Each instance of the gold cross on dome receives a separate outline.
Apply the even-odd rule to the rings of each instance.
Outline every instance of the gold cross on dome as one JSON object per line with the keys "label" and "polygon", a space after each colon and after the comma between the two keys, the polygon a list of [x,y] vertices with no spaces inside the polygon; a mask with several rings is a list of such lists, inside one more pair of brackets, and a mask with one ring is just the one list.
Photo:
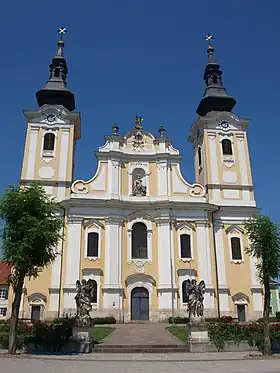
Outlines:
{"label": "gold cross on dome", "polygon": [[63,35],[65,34],[67,30],[66,27],[60,27],[58,30],[58,32],[61,38],[61,41],[63,39]]}
{"label": "gold cross on dome", "polygon": [[211,43],[214,38],[209,32],[208,34],[205,34],[207,35],[203,38],[207,41],[208,41],[210,47],[211,45]]}

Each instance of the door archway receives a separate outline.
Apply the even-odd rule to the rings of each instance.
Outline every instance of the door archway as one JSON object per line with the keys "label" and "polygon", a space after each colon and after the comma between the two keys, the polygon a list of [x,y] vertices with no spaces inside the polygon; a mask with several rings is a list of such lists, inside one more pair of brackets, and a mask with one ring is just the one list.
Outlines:
{"label": "door archway", "polygon": [[149,319],[149,293],[147,289],[143,287],[135,287],[131,292],[131,320],[136,321],[148,321]]}

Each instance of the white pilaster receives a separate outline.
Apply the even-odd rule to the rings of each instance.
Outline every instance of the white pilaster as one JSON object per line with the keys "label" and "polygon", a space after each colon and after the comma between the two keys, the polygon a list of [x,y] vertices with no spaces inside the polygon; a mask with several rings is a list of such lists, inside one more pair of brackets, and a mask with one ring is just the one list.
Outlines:
{"label": "white pilaster", "polygon": [[212,282],[211,261],[210,249],[209,238],[209,224],[206,222],[197,222],[196,227],[197,225],[197,244],[198,252],[199,274],[199,280],[204,280],[206,285],[205,302],[204,301],[205,308],[210,309],[214,309],[214,291]]}
{"label": "white pilaster", "polygon": [[81,244],[81,231],[82,229],[81,224],[83,219],[74,217],[69,219],[68,228],[68,233],[66,251],[66,271],[64,289],[64,309],[75,309],[75,302],[74,298],[76,290],[76,281],[80,279],[80,266]]}
{"label": "white pilaster", "polygon": [[[210,160],[211,158],[210,167],[210,179],[209,183],[214,184],[219,184],[218,163],[217,153],[216,138],[216,133],[214,132],[210,132],[208,130],[209,155]],[[213,200],[220,200],[220,189],[213,188]]]}
{"label": "white pilaster", "polygon": [[217,266],[219,286],[220,311],[225,312],[229,311],[228,294],[228,290],[226,278],[226,270],[224,254],[223,235],[223,226],[224,225],[219,222],[214,222],[214,226],[216,246]]}
{"label": "white pilaster", "polygon": [[49,311],[54,312],[52,311],[57,311],[58,313],[59,301],[60,284],[61,270],[62,252],[62,242],[61,240],[59,241],[57,249],[59,254],[57,256],[52,266],[52,272],[50,290],[49,288],[50,296]]}
{"label": "white pilaster", "polygon": [[262,291],[262,287],[258,278],[256,266],[257,262],[256,258],[250,256],[251,275],[252,281],[252,286],[253,306],[253,310],[256,311],[263,311],[263,306]]}
{"label": "white pilaster", "polygon": [[61,129],[61,146],[59,162],[59,181],[65,181],[67,180],[68,156],[69,152],[68,145],[69,147],[69,142],[70,128],[66,127]]}
{"label": "white pilaster", "polygon": [[108,186],[109,194],[119,196],[121,191],[121,181],[120,183],[121,177],[121,173],[120,160],[115,159],[108,161],[108,181],[109,185]]}
{"label": "white pilaster", "polygon": [[122,233],[121,226],[121,222],[119,218],[115,217],[111,217],[105,220],[106,245],[105,252],[105,270],[104,274],[103,297],[103,307],[106,309],[115,307],[120,308],[121,306],[120,302],[121,280],[121,233]]}
{"label": "white pilaster", "polygon": [[27,164],[26,179],[29,180],[33,180],[34,178],[34,173],[36,156],[37,146],[38,137],[39,127],[31,125],[30,137],[29,150]]}
{"label": "white pilaster", "polygon": [[168,171],[167,167],[167,163],[166,161],[162,161],[157,163],[157,180],[158,192],[158,196],[166,196],[168,193],[168,178],[167,171]]}
{"label": "white pilaster", "polygon": [[[158,303],[159,309],[171,309],[172,305],[172,294],[171,271],[171,263],[170,256],[172,248],[171,247],[171,240],[170,223],[168,218],[157,221],[158,233],[158,283]],[[173,281],[174,289],[176,284]]]}

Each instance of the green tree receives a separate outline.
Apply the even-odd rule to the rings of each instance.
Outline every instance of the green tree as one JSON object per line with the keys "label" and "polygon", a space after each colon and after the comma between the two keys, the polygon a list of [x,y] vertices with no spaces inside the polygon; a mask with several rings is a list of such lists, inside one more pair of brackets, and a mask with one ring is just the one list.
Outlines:
{"label": "green tree", "polygon": [[0,217],[3,223],[2,236],[2,241],[3,259],[12,266],[12,273],[9,279],[14,291],[14,295],[10,322],[9,343],[9,353],[16,353],[16,334],[20,304],[23,288],[25,278],[36,278],[45,267],[52,263],[58,254],[56,247],[59,240],[62,239],[61,233],[61,229],[63,225],[63,220],[59,211],[59,204],[47,196],[44,190],[39,184],[34,182],[30,187],[22,188],[19,186],[12,186],[7,189],[0,200]]}
{"label": "green tree", "polygon": [[249,241],[249,246],[246,251],[249,254],[257,259],[257,263],[256,265],[259,277],[264,289],[264,307],[263,311],[264,327],[264,355],[268,355],[271,354],[271,348],[269,328],[270,302],[271,295],[270,284],[271,279],[278,278],[280,271],[280,230],[279,226],[271,221],[269,217],[259,215],[252,218],[245,222],[245,227]]}

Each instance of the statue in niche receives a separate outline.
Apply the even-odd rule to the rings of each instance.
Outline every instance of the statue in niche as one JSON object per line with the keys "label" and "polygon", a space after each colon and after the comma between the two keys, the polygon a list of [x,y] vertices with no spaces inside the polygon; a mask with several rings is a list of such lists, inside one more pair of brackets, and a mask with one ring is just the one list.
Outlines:
{"label": "statue in niche", "polygon": [[132,192],[133,196],[146,196],[147,192],[147,190],[146,186],[143,185],[142,180],[140,173],[137,173],[136,178],[133,183],[133,185]]}
{"label": "statue in niche", "polygon": [[185,291],[187,295],[187,302],[188,306],[189,316],[191,319],[191,316],[195,317],[202,317],[204,313],[204,301],[205,287],[205,283],[202,279],[198,285],[195,279],[190,280],[189,278],[186,282],[186,284]]}
{"label": "statue in niche", "polygon": [[92,299],[94,299],[94,293],[96,289],[94,285],[94,280],[89,279],[87,282],[84,278],[81,282],[77,279],[76,284],[77,293],[75,297],[77,311],[75,320],[75,324],[78,326],[88,326],[91,324],[91,320],[90,313],[92,309]]}

